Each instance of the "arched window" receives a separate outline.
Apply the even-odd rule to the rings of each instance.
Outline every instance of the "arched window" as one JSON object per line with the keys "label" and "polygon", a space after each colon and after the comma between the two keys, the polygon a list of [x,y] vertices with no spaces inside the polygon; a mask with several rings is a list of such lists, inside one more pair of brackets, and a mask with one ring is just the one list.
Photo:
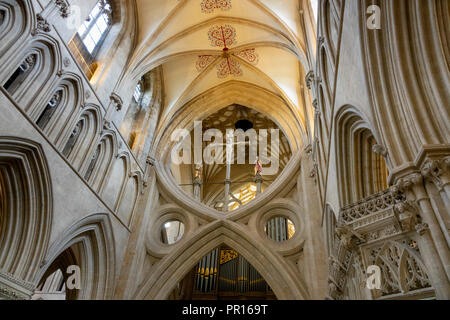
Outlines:
{"label": "arched window", "polygon": [[101,152],[101,144],[99,144],[94,154],[91,159],[91,161],[88,168],[84,178],[85,178],[86,181],[89,181],[91,177],[98,160]]}
{"label": "arched window", "polygon": [[62,91],[60,90],[54,94],[52,98],[48,103],[46,107],[38,119],[36,123],[41,129],[44,129],[49,122],[51,118],[55,112],[61,101],[62,95]]}
{"label": "arched window", "polygon": [[27,76],[32,70],[36,64],[37,58],[38,57],[34,54],[30,54],[20,65],[6,82],[3,86],[11,95],[24,81]]}
{"label": "arched window", "polygon": [[69,138],[68,142],[67,143],[62,152],[65,157],[68,157],[77,141],[82,130],[83,125],[83,121],[82,120],[78,122]]}
{"label": "arched window", "polygon": [[112,18],[112,10],[111,6],[107,0],[100,0],[91,12],[88,18],[81,26],[78,31],[78,35],[79,35],[89,53],[94,56],[96,51],[98,51],[100,46],[111,26]]}
{"label": "arched window", "polygon": [[137,85],[134,92],[133,96],[136,102],[139,103],[143,95],[143,82],[141,79]]}

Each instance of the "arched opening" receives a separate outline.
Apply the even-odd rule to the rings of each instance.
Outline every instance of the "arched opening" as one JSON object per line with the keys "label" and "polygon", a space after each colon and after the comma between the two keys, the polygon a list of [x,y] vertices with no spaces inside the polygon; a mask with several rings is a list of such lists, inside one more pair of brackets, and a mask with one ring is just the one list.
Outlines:
{"label": "arched opening", "polygon": [[17,296],[27,300],[31,294],[33,280],[42,261],[47,248],[52,218],[52,194],[47,165],[42,150],[32,142],[19,139],[0,137],[0,284],[13,289],[0,293],[0,297],[5,293],[12,292]]}
{"label": "arched opening", "polygon": [[158,122],[161,106],[162,91],[161,84],[161,69],[156,68],[143,76],[138,82],[135,88],[133,96],[128,107],[120,128],[121,135],[122,135],[135,156],[139,158],[146,155],[151,145]]}
{"label": "arched opening", "polygon": [[40,281],[32,297],[33,300],[76,300],[78,296],[81,274],[78,274],[80,257],[80,251],[79,244],[76,244],[67,249],[59,255],[49,267]]}
{"label": "arched opening", "polygon": [[343,206],[353,203],[369,196],[375,194],[388,188],[388,178],[389,174],[386,160],[387,154],[383,147],[377,143],[373,134],[368,125],[356,111],[352,108],[345,108],[337,115],[337,132],[336,136],[338,149],[338,175],[340,183],[341,195],[341,199]]}
{"label": "arched opening", "polygon": [[35,66],[37,61],[37,54],[29,54],[23,61],[3,85],[4,88],[11,94],[13,94],[24,82]]}
{"label": "arched opening", "polygon": [[253,109],[238,104],[234,104],[206,117],[193,128],[190,133],[185,130],[180,137],[173,136],[174,140],[179,138],[180,143],[175,147],[172,153],[171,171],[173,176],[184,191],[203,203],[221,212],[228,212],[238,209],[253,200],[267,188],[276,179],[286,166],[292,156],[291,147],[284,133],[271,118]]}
{"label": "arched opening", "polygon": [[204,256],[197,264],[176,287],[168,297],[169,300],[275,300],[276,297],[272,290],[257,270],[239,253],[228,246],[222,245]]}
{"label": "arched opening", "polygon": [[50,101],[49,101],[37,120],[36,123],[42,130],[44,130],[58,108],[61,102],[62,96],[62,90],[58,90],[52,97]]}
{"label": "arched opening", "polygon": [[91,79],[97,68],[96,57],[102,46],[110,30],[113,23],[113,11],[110,2],[107,0],[100,0],[94,7],[87,18],[79,28],[69,43],[69,47],[88,78]]}

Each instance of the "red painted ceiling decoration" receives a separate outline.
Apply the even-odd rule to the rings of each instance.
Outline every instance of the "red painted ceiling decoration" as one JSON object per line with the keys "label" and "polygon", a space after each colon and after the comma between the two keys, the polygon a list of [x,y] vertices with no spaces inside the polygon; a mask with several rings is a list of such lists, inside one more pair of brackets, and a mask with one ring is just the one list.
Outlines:
{"label": "red painted ceiling decoration", "polygon": [[215,26],[211,27],[209,31],[208,32],[208,37],[211,42],[211,46],[224,47],[224,49],[228,48],[228,46],[231,46],[236,43],[236,30],[232,26],[227,24],[228,25],[223,25]]}
{"label": "red painted ceiling decoration", "polygon": [[199,56],[196,65],[197,70],[201,72],[208,68],[213,62],[218,61],[216,66],[218,70],[217,74],[219,78],[225,78],[230,75],[235,76],[242,76],[243,74],[239,60],[239,58],[251,64],[256,65],[258,62],[258,55],[254,48],[246,49],[234,52],[229,47],[237,43],[236,38],[236,30],[230,25],[222,25],[218,26],[213,26],[208,33],[208,37],[211,42],[211,46],[222,47],[222,54],[204,55]]}
{"label": "red painted ceiling decoration", "polygon": [[242,76],[243,72],[240,66],[240,64],[237,60],[230,57],[230,56],[221,60],[221,61],[217,66],[218,72],[217,74],[219,78],[225,78],[230,75],[237,76]]}
{"label": "red painted ceiling decoration", "polygon": [[222,11],[226,11],[231,9],[232,7],[231,0],[203,0],[201,4],[202,12],[207,13],[212,13],[217,9],[221,9]]}

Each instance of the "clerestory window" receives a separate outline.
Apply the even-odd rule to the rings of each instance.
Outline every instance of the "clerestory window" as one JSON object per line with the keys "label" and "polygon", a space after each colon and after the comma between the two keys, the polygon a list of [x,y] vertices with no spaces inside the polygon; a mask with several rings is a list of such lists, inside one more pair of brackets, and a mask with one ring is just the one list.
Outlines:
{"label": "clerestory window", "polygon": [[86,48],[91,55],[94,55],[95,51],[101,46],[101,44],[110,28],[112,23],[112,10],[111,6],[107,0],[100,0],[94,8],[89,15],[88,19],[82,24],[78,30],[78,33]]}

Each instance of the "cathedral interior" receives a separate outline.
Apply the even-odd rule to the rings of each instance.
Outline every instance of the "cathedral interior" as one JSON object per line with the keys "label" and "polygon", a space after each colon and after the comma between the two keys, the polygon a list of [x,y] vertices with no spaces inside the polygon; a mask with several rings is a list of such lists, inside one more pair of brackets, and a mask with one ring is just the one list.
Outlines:
{"label": "cathedral interior", "polygon": [[450,300],[450,0],[0,0],[0,300]]}

